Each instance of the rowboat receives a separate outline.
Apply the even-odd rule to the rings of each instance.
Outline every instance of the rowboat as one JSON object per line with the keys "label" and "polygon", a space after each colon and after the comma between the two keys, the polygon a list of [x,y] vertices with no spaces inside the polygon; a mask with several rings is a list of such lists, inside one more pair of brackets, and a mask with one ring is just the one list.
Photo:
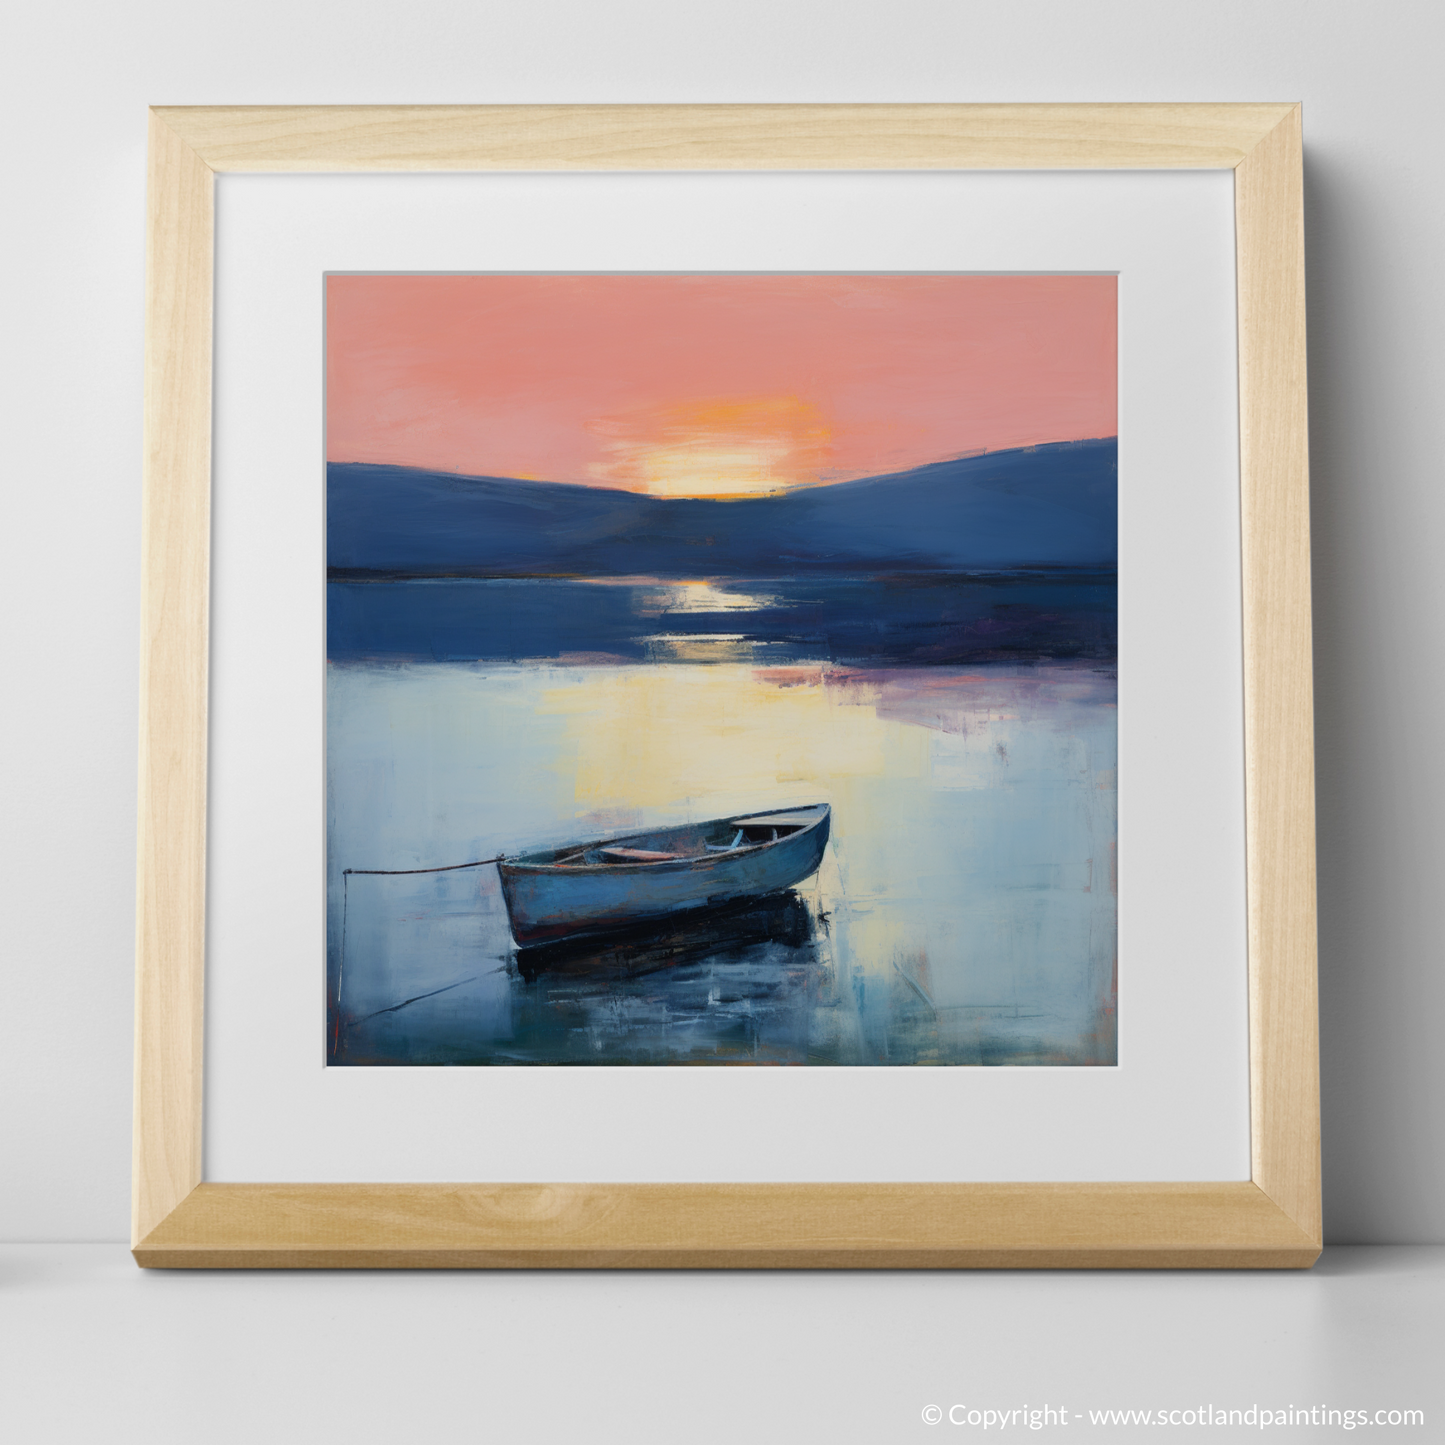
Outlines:
{"label": "rowboat", "polygon": [[827,803],[740,815],[524,854],[502,860],[498,865],[513,939],[522,947],[563,939],[593,936],[696,909],[724,907],[741,899],[767,896],[791,887],[816,872],[828,840],[831,808]]}

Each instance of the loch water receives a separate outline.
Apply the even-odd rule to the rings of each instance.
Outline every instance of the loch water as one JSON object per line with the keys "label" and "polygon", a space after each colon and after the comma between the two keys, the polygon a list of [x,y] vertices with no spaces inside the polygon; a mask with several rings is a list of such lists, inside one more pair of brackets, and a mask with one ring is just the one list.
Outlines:
{"label": "loch water", "polygon": [[[328,1061],[335,1065],[1107,1065],[1115,1062],[1116,675],[1112,658],[1112,579],[1042,579],[872,588],[767,582],[532,584],[349,583],[332,597],[333,659],[328,665]],[[821,801],[833,804],[832,836],[819,873],[785,894],[597,943],[519,952],[510,937],[494,865],[384,875],[343,870],[430,869],[651,826]]]}

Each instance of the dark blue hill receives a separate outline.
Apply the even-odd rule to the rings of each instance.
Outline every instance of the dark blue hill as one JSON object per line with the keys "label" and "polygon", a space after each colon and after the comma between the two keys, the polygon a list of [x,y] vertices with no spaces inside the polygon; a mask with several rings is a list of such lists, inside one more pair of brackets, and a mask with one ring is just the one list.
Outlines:
{"label": "dark blue hill", "polygon": [[571,485],[457,475],[369,464],[331,464],[328,469],[328,561],[332,576],[763,576],[820,572],[940,570],[971,571],[1025,568],[1113,568],[1117,542],[1117,446],[1114,438],[984,454],[887,476],[769,496],[734,500],[668,499]]}

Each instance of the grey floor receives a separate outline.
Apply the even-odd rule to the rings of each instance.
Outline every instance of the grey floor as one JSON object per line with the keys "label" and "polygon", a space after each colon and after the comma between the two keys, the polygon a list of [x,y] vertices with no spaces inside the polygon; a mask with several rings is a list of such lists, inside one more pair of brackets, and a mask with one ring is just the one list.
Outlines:
{"label": "grey floor", "polygon": [[[0,1245],[0,1437],[24,1445],[52,1442],[415,1442],[419,1441],[872,1442],[1008,1437],[1097,1439],[1337,1439],[1353,1434],[1342,1423],[1212,1426],[1090,1423],[1091,1409],[1424,1411],[1424,1424],[1367,1426],[1367,1439],[1445,1440],[1445,1247],[1335,1247],[1309,1273],[546,1274],[140,1272],[120,1245]],[[969,1410],[1040,1410],[1047,1405],[1067,1422],[984,1430]]]}

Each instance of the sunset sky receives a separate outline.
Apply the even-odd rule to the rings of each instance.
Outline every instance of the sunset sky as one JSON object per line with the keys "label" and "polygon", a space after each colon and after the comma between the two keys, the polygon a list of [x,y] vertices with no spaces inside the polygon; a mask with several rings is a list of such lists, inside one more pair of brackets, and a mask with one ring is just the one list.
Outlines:
{"label": "sunset sky", "polygon": [[327,277],[327,458],[617,488],[670,496],[733,496],[856,479],[988,450],[1116,434],[1116,280],[1115,276],[564,275],[338,275]]}

